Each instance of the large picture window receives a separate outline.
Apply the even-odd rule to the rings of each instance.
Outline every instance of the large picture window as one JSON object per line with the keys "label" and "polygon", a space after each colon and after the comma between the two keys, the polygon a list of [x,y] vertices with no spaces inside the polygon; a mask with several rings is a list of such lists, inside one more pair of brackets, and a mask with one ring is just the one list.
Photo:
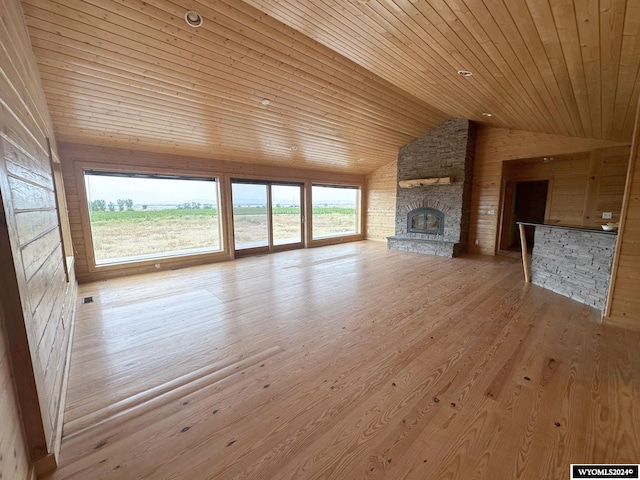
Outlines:
{"label": "large picture window", "polygon": [[312,185],[312,225],[313,239],[353,235],[360,233],[360,189],[356,187],[333,186],[327,185]]}
{"label": "large picture window", "polygon": [[155,258],[220,251],[222,249],[218,183],[214,178],[189,177],[85,170],[84,175],[94,252],[96,265],[127,262]]}

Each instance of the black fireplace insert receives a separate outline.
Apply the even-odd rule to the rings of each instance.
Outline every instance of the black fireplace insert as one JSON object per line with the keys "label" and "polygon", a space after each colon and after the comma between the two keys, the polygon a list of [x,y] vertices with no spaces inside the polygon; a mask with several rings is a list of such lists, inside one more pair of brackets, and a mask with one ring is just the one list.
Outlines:
{"label": "black fireplace insert", "polygon": [[430,208],[419,208],[410,211],[407,215],[407,232],[412,233],[430,234],[441,235],[444,233],[444,213],[438,210]]}

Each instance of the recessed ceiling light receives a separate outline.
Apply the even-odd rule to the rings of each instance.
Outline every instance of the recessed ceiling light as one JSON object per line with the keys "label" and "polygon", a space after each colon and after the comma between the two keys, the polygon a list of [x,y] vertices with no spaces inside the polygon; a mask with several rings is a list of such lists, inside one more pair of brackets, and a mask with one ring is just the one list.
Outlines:
{"label": "recessed ceiling light", "polygon": [[368,4],[370,0],[359,0],[357,1],[361,4]]}
{"label": "recessed ceiling light", "polygon": [[458,73],[458,75],[465,77],[469,77],[473,75],[474,74],[470,71],[466,70],[460,70],[456,73]]}
{"label": "recessed ceiling light", "polygon": [[192,11],[187,11],[184,17],[187,24],[192,27],[196,28],[202,26],[203,22],[203,18],[198,12]]}
{"label": "recessed ceiling light", "polygon": [[270,104],[270,100],[268,99],[263,99],[262,101],[261,99],[261,104],[266,106]]}
{"label": "recessed ceiling light", "polygon": [[555,159],[552,157],[544,157],[542,160],[543,163],[549,163]]}
{"label": "recessed ceiling light", "polygon": [[292,151],[296,151],[298,148],[298,146],[294,146],[296,145],[290,147],[291,152]]}
{"label": "recessed ceiling light", "polygon": [[359,158],[358,161],[357,159],[358,163],[363,163],[365,162],[365,158],[361,158],[363,157]]}
{"label": "recessed ceiling light", "polygon": [[487,112],[483,112],[482,115],[486,117],[493,117],[493,114]]}

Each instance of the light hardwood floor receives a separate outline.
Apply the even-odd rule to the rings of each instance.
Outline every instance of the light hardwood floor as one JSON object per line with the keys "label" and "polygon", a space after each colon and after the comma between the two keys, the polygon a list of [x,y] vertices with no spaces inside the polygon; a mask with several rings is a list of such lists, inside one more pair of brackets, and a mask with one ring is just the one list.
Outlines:
{"label": "light hardwood floor", "polygon": [[81,285],[80,296],[93,296],[95,302],[78,306],[60,469],[46,479],[245,479],[525,479],[567,479],[570,463],[640,463],[640,333],[599,325],[599,312],[523,281],[521,262],[513,258],[473,256],[456,259],[387,251],[383,243],[361,242],[336,246],[287,252],[218,264]]}

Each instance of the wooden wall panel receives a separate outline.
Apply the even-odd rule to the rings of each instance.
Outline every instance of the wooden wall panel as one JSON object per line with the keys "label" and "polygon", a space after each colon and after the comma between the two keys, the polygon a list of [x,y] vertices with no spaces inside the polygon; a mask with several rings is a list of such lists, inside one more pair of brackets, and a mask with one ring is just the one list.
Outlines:
{"label": "wooden wall panel", "polygon": [[367,213],[367,239],[387,242],[386,238],[395,234],[395,220],[396,198],[397,176],[397,160],[369,174],[366,179],[367,187],[368,204]]}
{"label": "wooden wall panel", "polygon": [[609,299],[605,313],[605,319],[614,323],[618,323],[640,329],[640,298],[638,294],[640,282],[640,123],[640,104],[639,102],[636,118],[635,130],[631,152],[619,231],[609,295]]}
{"label": "wooden wall panel", "polygon": [[[197,264],[208,261],[232,258],[230,253],[218,254],[216,258],[205,260],[202,256],[160,260],[139,264],[102,267],[95,269],[92,261],[90,229],[86,215],[86,200],[84,192],[82,173],[83,167],[171,173],[178,174],[195,174],[217,176],[221,181],[221,195],[224,199],[226,185],[231,177],[279,180],[289,180],[305,183],[313,182],[324,183],[351,184],[365,186],[365,176],[357,174],[345,174],[265,165],[147,152],[64,143],[60,143],[59,150],[62,161],[62,171],[64,179],[71,234],[75,253],[75,272],[79,281],[84,282],[136,273],[155,271],[154,263],[160,264],[160,268],[172,268]],[[331,243],[335,243],[338,239],[315,241],[313,246]],[[231,238],[227,230],[226,243],[230,243]],[[222,204],[222,213],[224,222],[225,204]],[[364,234],[356,237],[364,239]],[[230,210],[226,215],[230,217]]]}
{"label": "wooden wall panel", "polygon": [[[503,163],[503,184],[505,189],[504,202],[510,206],[513,199],[512,194],[514,182],[544,180],[549,180],[549,192],[547,199],[546,222],[557,224],[596,227],[608,222],[617,222],[620,217],[629,152],[629,146],[598,149],[572,154],[554,155],[551,161],[544,162],[539,158],[507,161]],[[507,225],[507,220],[502,216],[502,246],[509,239],[513,241],[516,225]],[[606,220],[602,218],[602,212],[612,212],[612,220]]]}
{"label": "wooden wall panel", "polygon": [[470,252],[492,255],[496,253],[502,179],[502,163],[507,160],[549,156],[590,151],[594,149],[628,145],[624,143],[584,138],[571,137],[480,126],[478,132],[474,170],[472,201],[472,213],[470,233]]}
{"label": "wooden wall panel", "polygon": [[[28,461],[50,464],[60,440],[64,375],[68,364],[67,354],[74,311],[77,284],[72,276],[68,284],[64,268],[66,261],[62,252],[62,237],[57,216],[53,177],[49,153],[49,140],[54,160],[57,156],[53,129],[26,27],[20,1],[8,0],[1,3],[0,56],[2,107],[0,121],[0,183],[2,212],[4,219],[0,242],[3,265],[1,297],[10,349],[2,354],[4,369],[6,353],[12,358],[17,391],[25,434],[21,444],[1,445],[0,455],[5,459],[14,457],[12,449],[26,448]],[[10,425],[19,422],[18,416],[8,414],[1,418]],[[1,391],[11,392],[4,376]]]}
{"label": "wooden wall panel", "polygon": [[[27,455],[26,444],[21,424],[16,392],[14,386],[5,330],[0,325],[0,419],[2,419],[2,428],[0,428],[0,465],[0,478],[22,480],[26,479],[29,468],[29,460]],[[0,320],[4,323],[2,310],[0,308]]]}
{"label": "wooden wall panel", "polygon": [[616,222],[620,220],[620,214],[623,202],[625,185],[630,155],[630,146],[622,146],[624,147],[608,148],[603,150],[602,163],[602,168],[600,173],[597,197],[595,204],[595,211],[592,217],[600,222],[602,216],[602,212],[613,212],[613,219],[608,221]]}
{"label": "wooden wall panel", "polygon": [[517,182],[522,181],[549,180],[551,192],[548,198],[548,222],[570,225],[581,225],[583,218],[583,209],[588,183],[590,152],[582,152],[575,154],[559,156],[549,163],[543,163],[538,159],[521,162],[515,161],[506,163],[503,175],[503,180]]}

